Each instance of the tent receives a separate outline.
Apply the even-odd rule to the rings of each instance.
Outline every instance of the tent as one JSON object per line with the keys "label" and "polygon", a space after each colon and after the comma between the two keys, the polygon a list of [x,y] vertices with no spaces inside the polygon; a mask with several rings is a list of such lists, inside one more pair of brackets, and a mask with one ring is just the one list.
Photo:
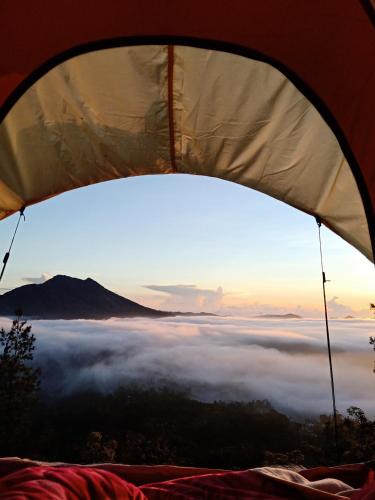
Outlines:
{"label": "tent", "polygon": [[[137,175],[181,173],[213,176],[256,189],[316,217],[374,262],[375,252],[375,56],[374,11],[371,0],[179,0],[108,0],[104,2],[61,0],[57,2],[14,0],[1,0],[0,15],[0,219],[63,192],[97,182]],[[374,491],[374,466],[357,465],[341,468],[301,470],[300,474],[276,470],[231,471],[184,470],[174,467],[137,467],[101,465],[94,469],[35,463],[21,463],[16,459],[5,459],[0,468],[0,489],[4,494],[17,492],[38,498],[53,491],[64,496],[76,489],[79,495],[88,499],[93,491],[109,497],[146,498],[173,498],[172,492],[190,498],[220,491],[218,498],[249,498],[249,490],[266,498],[347,498],[364,485],[355,498],[370,498]]]}
{"label": "tent", "polygon": [[315,216],[373,261],[375,245],[375,166],[374,71],[375,37],[372,22],[373,11],[370,3],[353,0],[317,0],[313,2],[269,0],[196,1],[182,2],[137,0],[97,2],[62,0],[57,3],[38,0],[28,2],[4,0],[1,5],[0,56],[0,100],[2,104],[0,136],[0,218],[8,216],[22,208],[68,190],[98,182],[135,175],[169,173],[187,173],[218,177],[256,189]]}

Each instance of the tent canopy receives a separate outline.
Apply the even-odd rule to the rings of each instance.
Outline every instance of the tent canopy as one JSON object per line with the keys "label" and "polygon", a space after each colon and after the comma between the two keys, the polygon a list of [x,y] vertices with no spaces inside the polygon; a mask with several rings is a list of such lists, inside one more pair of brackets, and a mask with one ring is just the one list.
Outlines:
{"label": "tent canopy", "polygon": [[345,0],[307,2],[268,0],[264,1],[196,2],[109,1],[96,6],[89,1],[49,3],[39,0],[29,3],[5,0],[1,7],[2,29],[0,33],[0,95],[2,122],[0,132],[0,216],[5,217],[27,205],[87,184],[133,175],[180,172],[215,176],[258,189],[310,214],[320,216],[324,223],[373,260],[374,244],[375,169],[374,70],[375,38],[370,19],[370,4]]}

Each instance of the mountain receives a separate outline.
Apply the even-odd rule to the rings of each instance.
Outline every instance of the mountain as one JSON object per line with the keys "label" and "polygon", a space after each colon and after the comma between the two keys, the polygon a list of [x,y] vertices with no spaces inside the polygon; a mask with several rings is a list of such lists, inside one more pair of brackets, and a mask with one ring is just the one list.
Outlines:
{"label": "mountain", "polygon": [[15,310],[20,308],[25,318],[50,319],[107,319],[111,317],[134,317],[138,316],[149,317],[158,317],[175,315],[174,313],[161,311],[146,307],[123,297],[109,290],[90,278],[83,280],[62,275],[58,275],[41,284],[31,284],[22,286],[12,290],[0,296],[0,316],[14,316]]}
{"label": "mountain", "polygon": [[256,318],[273,319],[301,319],[302,317],[298,315],[289,313],[287,314],[267,314],[256,316]]}

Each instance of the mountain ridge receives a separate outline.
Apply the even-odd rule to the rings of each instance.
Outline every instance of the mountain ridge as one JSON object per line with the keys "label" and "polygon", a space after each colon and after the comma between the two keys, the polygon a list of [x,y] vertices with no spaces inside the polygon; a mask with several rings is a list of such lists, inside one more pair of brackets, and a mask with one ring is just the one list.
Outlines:
{"label": "mountain ridge", "polygon": [[299,315],[291,313],[287,313],[285,314],[263,314],[255,316],[255,318],[260,319],[301,319],[303,318]]}
{"label": "mountain ridge", "polygon": [[0,316],[14,316],[17,309],[22,311],[23,315],[28,318],[39,319],[108,319],[112,317],[150,317],[154,318],[181,315],[212,315],[208,313],[183,313],[157,310],[139,304],[109,290],[91,278],[81,279],[63,275],[57,275],[43,283],[37,284],[26,284],[9,291],[0,296]]}

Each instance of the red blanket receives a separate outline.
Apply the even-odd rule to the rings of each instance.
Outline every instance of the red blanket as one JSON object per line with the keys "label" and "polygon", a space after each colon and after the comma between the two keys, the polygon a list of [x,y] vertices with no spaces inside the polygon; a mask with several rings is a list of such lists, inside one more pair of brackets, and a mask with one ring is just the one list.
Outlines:
{"label": "red blanket", "polygon": [[96,468],[87,468],[75,466],[56,467],[50,466],[35,466],[21,469],[2,477],[0,481],[0,498],[8,500],[39,500],[43,499],[60,500],[89,500],[93,499],[100,500],[108,499],[135,500],[145,500],[146,498],[138,488],[110,472]]}
{"label": "red blanket", "polygon": [[375,500],[375,485],[372,467],[362,464],[350,465],[330,468],[324,467],[302,470],[297,473],[286,469],[264,468],[236,472],[166,466],[133,466],[109,464],[103,464],[91,466],[40,463],[17,459],[0,459],[0,498],[8,500],[44,499],[85,500],[123,499],[146,500],[211,499],[215,500],[236,499],[300,499],[323,500],[334,499]]}

